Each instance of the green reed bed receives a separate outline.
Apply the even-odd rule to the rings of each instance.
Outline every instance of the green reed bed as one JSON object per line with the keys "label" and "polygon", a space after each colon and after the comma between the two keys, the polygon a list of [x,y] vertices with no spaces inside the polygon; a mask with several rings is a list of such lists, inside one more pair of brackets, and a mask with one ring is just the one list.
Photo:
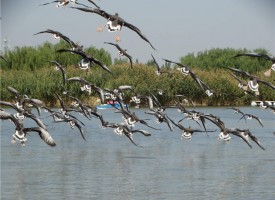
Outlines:
{"label": "green reed bed", "polygon": [[[198,104],[209,105],[248,105],[253,98],[249,95],[244,95],[243,91],[237,87],[237,83],[229,74],[227,70],[223,69],[219,69],[214,71],[208,70],[203,70],[193,67],[193,71],[217,93],[209,98],[195,82],[191,77],[184,77],[178,70],[170,69],[175,74],[169,75],[164,74],[158,77],[155,73],[155,69],[146,65],[138,64],[131,69],[126,65],[114,65],[110,67],[114,75],[108,73],[96,66],[93,66],[90,72],[86,72],[71,66],[66,68],[67,77],[81,77],[93,84],[99,87],[113,89],[121,85],[131,85],[138,94],[143,95],[148,95],[149,90],[157,96],[163,104],[174,104],[175,95],[180,94],[184,94]],[[49,104],[53,105],[57,104],[57,99],[55,93],[62,94],[64,87],[61,72],[53,69],[52,67],[38,69],[34,71],[18,70],[1,70],[1,99],[7,101],[11,100],[11,94],[6,90],[7,86],[11,86],[21,92],[33,98],[37,98],[42,100]],[[72,95],[77,96],[85,101],[94,101],[96,94],[89,94],[80,90],[81,83],[67,83],[65,87]],[[268,100],[275,99],[275,91],[266,86],[261,86],[260,91],[264,98]],[[132,93],[126,90],[126,101],[130,100]],[[266,80],[272,81],[272,77],[262,77],[260,72],[258,76]],[[162,89],[165,93],[161,96],[157,94],[157,89]]]}

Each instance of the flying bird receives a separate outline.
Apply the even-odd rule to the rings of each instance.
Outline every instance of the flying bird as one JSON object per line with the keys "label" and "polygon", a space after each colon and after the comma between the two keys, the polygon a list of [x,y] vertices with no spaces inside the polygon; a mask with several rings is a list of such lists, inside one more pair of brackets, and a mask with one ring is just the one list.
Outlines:
{"label": "flying bird", "polygon": [[65,85],[67,77],[66,76],[65,66],[64,66],[56,61],[54,60],[47,60],[45,61],[53,64],[55,64],[54,70],[55,69],[57,71],[61,71],[63,80],[63,85]]}
{"label": "flying bird", "polygon": [[249,120],[253,119],[257,120],[262,127],[263,127],[263,126],[262,122],[260,118],[254,115],[250,114],[243,114],[243,115],[239,120],[243,119],[247,120],[245,119],[251,119]]}
{"label": "flying bird", "polygon": [[153,55],[151,53],[151,57],[153,58],[153,61],[157,68],[156,72],[155,70],[156,75],[158,75],[158,76],[164,73],[170,74],[174,74],[172,72],[160,70],[162,69],[160,67]]}
{"label": "flying bird", "polygon": [[82,84],[81,89],[81,91],[87,91],[90,95],[92,91],[93,90],[98,93],[100,100],[103,105],[104,101],[104,89],[101,88],[96,86],[93,84],[89,82],[83,78],[79,77],[72,77],[65,80],[68,82],[77,82]]}
{"label": "flying bird", "polygon": [[120,56],[125,56],[129,59],[131,66],[132,69],[132,56],[130,56],[127,52],[126,53],[127,49],[123,49],[117,44],[109,42],[104,42],[105,44],[109,44],[114,46],[119,50],[117,54]]}
{"label": "flying bird", "polygon": [[246,113],[243,113],[240,109],[233,107],[229,107],[226,109],[233,109],[236,114],[240,113],[240,114],[244,115]]}
{"label": "flying bird", "polygon": [[[43,128],[39,126],[39,127],[24,128],[23,124],[18,120],[17,120],[13,114],[0,110],[0,119],[3,120],[11,120],[14,124],[16,128],[15,127],[15,132],[12,137],[13,137],[12,141],[10,142],[15,143],[17,139],[22,144],[20,145],[25,146],[25,143],[27,140],[26,136],[28,132],[37,132],[42,140],[49,145],[53,147],[56,146],[56,145],[53,139],[46,129]],[[34,119],[32,115],[31,117],[38,123],[36,124],[40,124],[40,122],[38,119]]]}
{"label": "flying bird", "polygon": [[247,56],[251,57],[262,58],[266,60],[272,61],[272,63],[275,63],[275,57],[272,57],[266,54],[260,53],[240,53],[242,54],[238,54],[233,57]]}
{"label": "flying bird", "polygon": [[[260,95],[259,90],[259,83],[263,84],[273,89],[274,91],[275,87],[275,86],[268,82],[260,79],[257,77],[245,71],[235,68],[225,67],[225,68],[230,70],[236,74],[240,75],[240,76],[248,78],[249,80],[246,85],[254,94],[258,96]],[[234,78],[238,80],[239,82],[239,86],[240,84],[242,85],[243,83],[240,83],[240,79],[239,81],[235,76]],[[242,87],[240,87],[245,90],[247,89]]]}
{"label": "flying bird", "polygon": [[113,14],[115,15],[110,14],[105,11],[101,9],[96,8],[94,9],[89,8],[71,7],[71,8],[80,10],[86,12],[94,13],[103,17],[108,20],[106,25],[108,29],[109,33],[110,32],[120,31],[122,28],[124,26],[135,32],[145,41],[150,44],[151,47],[155,50],[156,50],[149,40],[147,39],[140,29],[130,23],[129,23],[120,17],[119,17],[118,13]]}
{"label": "flying bird", "polygon": [[133,129],[129,127],[125,124],[121,123],[122,124],[114,123],[110,123],[106,124],[106,127],[114,128],[114,132],[118,135],[124,135],[136,146],[141,146],[139,145],[138,144],[134,142],[133,138],[133,134],[138,132],[147,137],[152,135],[148,132],[148,131],[140,129],[133,130]]}
{"label": "flying bird", "polygon": [[176,62],[165,59],[162,59],[165,61],[171,63],[173,63],[179,66],[179,68],[176,68],[185,76],[186,76],[190,75],[196,82],[201,88],[208,96],[212,96],[214,91],[205,83],[187,66],[181,63]]}
{"label": "flying bird", "polygon": [[113,74],[109,68],[104,64],[95,58],[90,54],[86,54],[85,52],[72,50],[62,49],[58,49],[60,50],[55,51],[59,53],[68,52],[74,53],[79,55],[83,58],[82,59],[79,64],[80,69],[87,70],[89,70],[89,68],[92,63],[96,64],[102,68],[104,70],[111,74]]}
{"label": "flying bird", "polygon": [[38,32],[38,33],[33,34],[36,35],[44,33],[48,33],[53,35],[51,36],[55,37],[53,38],[59,41],[61,38],[69,44],[71,48],[71,50],[78,51],[83,51],[83,45],[80,46],[79,44],[74,42],[68,37],[62,34],[61,32],[52,30],[50,29],[46,29],[48,30]]}
{"label": "flying bird", "polygon": [[272,65],[270,69],[264,72],[265,77],[266,76],[270,76],[271,75],[271,71],[275,71],[275,57],[272,57],[266,54],[260,53],[240,53],[242,54],[238,54],[234,56],[234,58],[244,56],[259,58],[264,59],[268,61],[271,61],[272,63]]}
{"label": "flying bird", "polygon": [[[70,3],[84,6],[85,7],[89,7],[85,5],[77,2],[77,0],[56,0],[54,1],[42,4],[40,4],[40,6],[49,5],[47,4],[57,3],[56,6],[57,7],[66,6]],[[87,0],[92,3],[97,7],[100,8],[91,0]]]}
{"label": "flying bird", "polygon": [[51,136],[48,131],[40,127],[32,127],[28,128],[24,128],[23,131],[26,135],[29,132],[34,132],[38,133],[41,139],[47,144],[52,147],[56,146],[56,144],[52,137]]}

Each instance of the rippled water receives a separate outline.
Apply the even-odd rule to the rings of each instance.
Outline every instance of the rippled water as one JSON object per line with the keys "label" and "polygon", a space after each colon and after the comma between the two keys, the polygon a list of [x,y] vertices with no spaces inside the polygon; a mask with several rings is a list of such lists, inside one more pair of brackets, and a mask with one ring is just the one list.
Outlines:
{"label": "rippled water", "polygon": [[[11,136],[15,127],[7,121],[1,121],[1,199],[113,199],[233,199],[275,199],[275,135],[271,134],[275,131],[275,115],[269,110],[264,110],[254,107],[241,107],[242,111],[256,115],[262,119],[264,126],[263,128],[254,120],[238,121],[239,115],[235,114],[233,110],[210,107],[206,108],[196,108],[197,111],[214,114],[220,117],[228,127],[249,128],[267,150],[261,150],[255,143],[251,143],[254,148],[250,149],[240,138],[232,137],[231,142],[225,143],[218,140],[218,132],[209,133],[209,138],[205,133],[194,134],[191,140],[181,139],[180,130],[175,127],[171,133],[165,124],[157,124],[153,116],[144,114],[145,109],[134,110],[139,118],[149,118],[148,123],[155,127],[161,128],[161,131],[156,131],[143,125],[138,125],[134,128],[140,128],[150,131],[152,137],[145,137],[139,134],[134,135],[134,141],[144,147],[135,147],[126,137],[114,134],[112,129],[100,129],[98,125],[98,119],[87,120],[79,116],[85,124],[84,130],[87,141],[83,141],[77,129],[71,129],[66,123],[52,123],[50,118],[44,118],[47,114],[42,115],[43,121],[49,125],[48,129],[58,145],[54,148],[48,147],[35,133],[30,133],[26,146],[22,147],[18,144],[10,144]],[[112,110],[99,110],[108,122],[121,122],[121,115]],[[166,113],[176,121],[184,117],[174,109],[168,109]],[[200,128],[193,122],[185,119],[182,124]],[[210,122],[205,125],[210,129],[217,129]],[[31,121],[25,121],[31,125]]]}

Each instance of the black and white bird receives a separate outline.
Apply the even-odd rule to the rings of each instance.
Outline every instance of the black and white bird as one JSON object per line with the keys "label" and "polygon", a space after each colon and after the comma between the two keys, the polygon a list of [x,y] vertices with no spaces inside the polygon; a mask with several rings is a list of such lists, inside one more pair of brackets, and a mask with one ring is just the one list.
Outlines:
{"label": "black and white bird", "polygon": [[117,54],[121,57],[121,56],[125,56],[129,59],[131,67],[132,69],[133,65],[132,60],[132,56],[130,56],[127,52],[126,53],[127,49],[123,49],[117,44],[110,42],[104,42],[105,44],[109,44],[115,46],[118,50]]}
{"label": "black and white bird", "polygon": [[195,129],[191,128],[191,126],[190,126],[187,128],[183,126],[183,125],[178,122],[179,123],[176,123],[171,119],[168,117],[169,120],[177,127],[181,130],[182,130],[182,134],[181,137],[187,139],[191,139],[193,134],[199,132],[197,133],[208,132],[214,132],[217,130],[209,130],[205,131],[207,130]]}
{"label": "black and white bird", "polygon": [[219,139],[226,141],[230,141],[231,140],[231,136],[229,135],[234,135],[241,138],[251,149],[252,147],[252,146],[249,141],[249,139],[250,139],[256,143],[261,149],[265,150],[265,149],[260,143],[256,137],[247,129],[231,128],[227,128],[225,127],[225,123],[218,117],[211,114],[209,115],[205,115],[204,118],[210,121],[217,126],[220,130]]}
{"label": "black and white bird", "polygon": [[45,143],[52,147],[56,146],[56,143],[55,142],[47,130],[46,130],[41,127],[27,127],[29,128],[25,128],[24,127],[23,132],[26,134],[30,132],[36,132]]}
{"label": "black and white bird", "polygon": [[245,119],[246,122],[246,119],[250,119],[249,120],[253,119],[257,120],[259,124],[263,127],[262,120],[258,117],[252,114],[246,114],[248,113],[244,114],[243,115],[239,120],[244,119]]}
{"label": "black and white bird", "polygon": [[[49,5],[47,4],[57,3],[56,6],[57,7],[66,6],[71,3],[71,4],[75,4],[80,5],[85,7],[89,7],[85,5],[77,2],[77,0],[56,0],[54,1],[42,4],[40,4],[40,6]],[[92,3],[97,7],[99,7],[91,0],[87,0]]]}
{"label": "black and white bird", "polygon": [[176,62],[165,59],[162,59],[167,62],[176,64],[176,65],[180,67],[176,69],[178,70],[185,76],[186,76],[190,75],[196,82],[201,88],[208,96],[212,96],[214,92],[210,87],[199,78],[189,67],[181,63]]}
{"label": "black and white bird", "polygon": [[75,7],[71,7],[71,8],[80,10],[86,12],[94,13],[103,17],[108,20],[107,23],[107,27],[109,32],[113,32],[120,31],[122,28],[124,26],[135,32],[145,41],[150,44],[151,47],[155,50],[156,50],[149,40],[147,39],[140,29],[133,25],[134,24],[129,23],[123,19],[116,13],[114,15],[110,14],[105,11],[104,10],[95,8],[96,9],[85,8]]}
{"label": "black and white bird", "polygon": [[[275,87],[275,86],[268,82],[260,79],[257,77],[245,71],[236,68],[224,67],[227,69],[231,70],[233,73],[238,74],[238,75],[249,79],[247,82],[246,86],[241,83],[240,82],[242,80],[239,80],[235,77],[233,76],[234,78],[238,80],[239,84],[239,87],[246,91],[249,88],[254,94],[258,96],[260,95],[259,87],[259,83],[263,84],[273,89],[274,91]],[[247,86],[248,88],[246,88]]]}
{"label": "black and white bird", "polygon": [[101,67],[102,69],[111,74],[113,74],[109,68],[104,64],[100,61],[98,59],[94,58],[92,54],[86,54],[85,52],[81,51],[70,50],[64,49],[58,49],[60,50],[55,51],[59,53],[68,52],[74,53],[80,55],[82,58],[78,65],[80,69],[85,70],[89,70],[91,65],[93,63]]}
{"label": "black and white bird", "polygon": [[241,109],[233,107],[229,107],[226,109],[230,109],[235,110],[233,111],[237,114],[241,114],[243,116],[245,113],[240,110]]}
{"label": "black and white bird", "polygon": [[61,39],[62,39],[67,42],[70,45],[71,49],[69,50],[82,51],[83,51],[83,45],[79,45],[79,44],[74,42],[68,37],[62,34],[61,32],[52,30],[50,29],[46,29],[48,30],[38,32],[38,33],[33,34],[36,35],[44,33],[48,33],[53,35],[51,36],[55,37],[53,38],[59,41]]}
{"label": "black and white bird", "polygon": [[116,133],[118,135],[124,135],[136,146],[141,146],[139,145],[135,142],[134,142],[133,138],[133,134],[138,132],[147,137],[152,135],[148,132],[148,131],[140,129],[137,129],[135,130],[129,127],[125,124],[121,123],[110,123],[106,124],[106,127],[113,128],[114,128],[114,133]]}
{"label": "black and white bird", "polygon": [[66,79],[67,84],[68,83],[73,82],[79,83],[83,86],[80,87],[81,91],[86,91],[90,94],[91,94],[93,90],[94,91],[99,95],[100,100],[103,105],[104,101],[104,90],[106,89],[103,89],[93,84],[81,77],[73,77]]}
{"label": "black and white bird", "polygon": [[11,120],[14,124],[16,128],[15,127],[15,132],[12,136],[12,141],[10,142],[15,143],[17,139],[21,144],[24,147],[27,140],[26,136],[28,132],[37,132],[42,140],[47,144],[52,147],[56,146],[56,144],[51,136],[46,129],[43,128],[39,126],[39,127],[24,128],[23,123],[21,123],[15,118],[13,114],[0,110],[0,119],[3,120]]}
{"label": "black and white bird", "polygon": [[156,75],[160,76],[160,75],[165,73],[168,74],[173,74],[173,72],[161,70],[161,69],[158,63],[152,54],[151,53],[151,57],[153,58],[153,61],[157,68],[156,72],[155,70]]}
{"label": "black and white bird", "polygon": [[53,64],[54,64],[54,70],[56,71],[60,71],[62,74],[63,86],[64,84],[65,86],[67,77],[66,74],[65,68],[67,67],[63,65],[54,60],[47,60],[45,61]]}

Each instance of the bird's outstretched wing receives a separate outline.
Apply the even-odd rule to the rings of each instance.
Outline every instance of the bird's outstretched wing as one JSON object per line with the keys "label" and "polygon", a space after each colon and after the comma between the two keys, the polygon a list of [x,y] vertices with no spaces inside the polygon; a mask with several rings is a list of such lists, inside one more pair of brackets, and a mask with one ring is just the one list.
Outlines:
{"label": "bird's outstretched wing", "polygon": [[74,53],[79,55],[84,59],[88,58],[86,54],[82,51],[71,50],[67,49],[60,49],[55,52],[59,53],[68,52]]}
{"label": "bird's outstretched wing", "polygon": [[7,60],[6,58],[1,55],[0,54],[0,58],[5,61],[8,65],[10,68],[12,64],[12,63]]}
{"label": "bird's outstretched wing", "polygon": [[113,74],[111,70],[104,64],[95,58],[89,58],[91,61],[98,65],[104,70],[110,73],[111,74]]}
{"label": "bird's outstretched wing", "polygon": [[104,42],[105,44],[109,44],[115,46],[119,51],[123,51],[123,49],[117,44],[110,42]]}
{"label": "bird's outstretched wing", "polygon": [[24,133],[29,132],[37,132],[42,140],[47,144],[52,147],[56,146],[56,143],[55,142],[49,133],[44,129],[40,127],[32,127],[30,128],[24,128],[23,131]]}
{"label": "bird's outstretched wing", "polygon": [[94,13],[103,17],[106,19],[109,19],[112,15],[101,9],[97,8],[93,9],[91,8],[87,8],[73,7],[69,7],[71,8],[80,10],[86,12]]}
{"label": "bird's outstretched wing", "polygon": [[131,69],[133,64],[132,61],[132,56],[130,56],[127,52],[126,54],[126,50],[124,50],[117,44],[110,42],[104,42],[105,44],[109,44],[115,46],[119,51],[120,52],[121,52],[123,56],[126,56],[129,60],[131,65]]}
{"label": "bird's outstretched wing", "polygon": [[60,1],[56,0],[54,1],[42,4],[38,5],[41,6],[47,5],[53,3],[58,3]]}
{"label": "bird's outstretched wing", "polygon": [[100,9],[100,7],[92,0],[88,0],[89,2],[93,4],[96,8]]}
{"label": "bird's outstretched wing", "polygon": [[254,78],[254,76],[253,76],[249,73],[240,69],[229,67],[225,67],[225,68],[230,70],[236,73],[245,77],[252,78]]}
{"label": "bird's outstretched wing", "polygon": [[44,33],[47,33],[54,34],[58,36],[68,43],[71,47],[77,47],[78,45],[71,40],[71,39],[60,32],[58,31],[50,30],[52,29],[46,29],[48,30],[38,32],[38,33],[33,34],[36,35]]}
{"label": "bird's outstretched wing", "polygon": [[151,43],[146,37],[140,30],[140,29],[133,25],[123,20],[123,25],[137,33],[143,40],[150,44],[151,47],[155,50],[156,50],[155,48]]}
{"label": "bird's outstretched wing", "polygon": [[264,58],[262,59],[268,60],[275,61],[275,58],[273,58],[266,54],[258,53],[240,53],[242,54],[238,54],[233,57],[235,57],[246,56],[260,58]]}
{"label": "bird's outstretched wing", "polygon": [[152,57],[155,64],[157,68],[157,71],[160,72],[160,67],[153,55],[151,53],[151,57]]}
{"label": "bird's outstretched wing", "polygon": [[256,137],[257,136],[255,136],[250,133],[249,134],[250,138],[263,150],[265,150],[265,149],[260,143]]}
{"label": "bird's outstretched wing", "polygon": [[275,87],[273,84],[272,84],[268,82],[263,80],[257,79],[257,82],[261,83],[273,89],[274,91]]}

